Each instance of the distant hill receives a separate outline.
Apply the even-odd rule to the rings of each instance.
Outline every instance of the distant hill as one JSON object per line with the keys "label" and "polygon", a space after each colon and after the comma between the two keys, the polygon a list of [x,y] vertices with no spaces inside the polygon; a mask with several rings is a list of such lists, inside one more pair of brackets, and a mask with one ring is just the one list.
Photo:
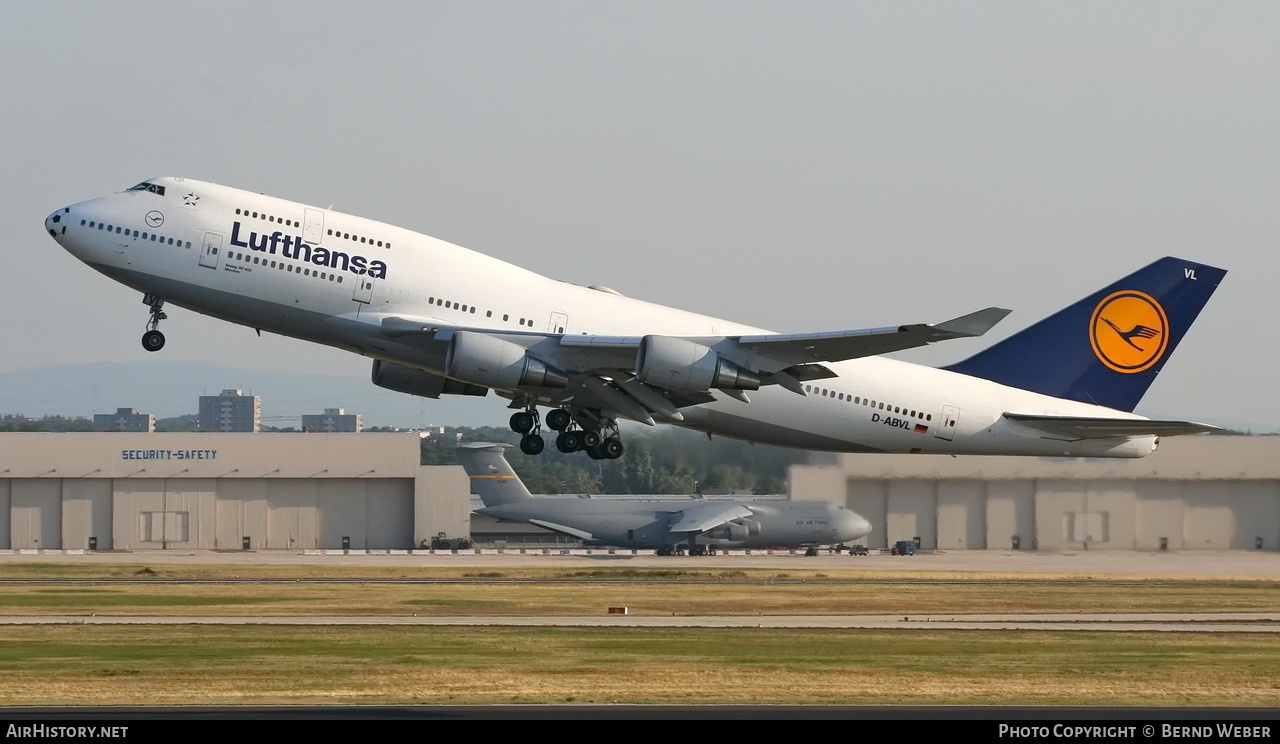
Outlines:
{"label": "distant hill", "polygon": [[505,426],[509,415],[505,400],[491,394],[484,398],[443,397],[438,400],[417,398],[373,386],[367,375],[332,375],[274,371],[195,363],[158,361],[142,363],[96,363],[41,367],[0,374],[0,414],[21,414],[32,417],[54,415],[91,417],[95,413],[109,413],[123,407],[154,414],[158,419],[196,412],[200,395],[217,395],[223,388],[238,388],[261,397],[264,425],[283,427],[297,426],[303,413],[320,413],[326,408],[340,407],[363,416],[364,425],[421,428],[428,426]]}

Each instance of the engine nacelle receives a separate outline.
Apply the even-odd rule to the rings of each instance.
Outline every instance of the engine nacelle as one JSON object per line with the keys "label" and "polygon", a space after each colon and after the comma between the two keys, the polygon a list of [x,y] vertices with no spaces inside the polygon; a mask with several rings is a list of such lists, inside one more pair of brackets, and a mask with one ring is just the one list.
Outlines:
{"label": "engine nacelle", "polygon": [[525,386],[563,388],[567,386],[568,380],[564,374],[528,353],[524,347],[488,334],[468,331],[459,331],[453,335],[446,358],[445,368],[448,376],[476,384],[507,389]]}
{"label": "engine nacelle", "polygon": [[735,523],[728,523],[720,529],[716,530],[712,533],[714,537],[732,542],[744,542],[748,537],[748,531],[745,526]]}
{"label": "engine nacelle", "polygon": [[703,345],[676,337],[650,335],[643,338],[638,350],[636,374],[640,381],[662,388],[687,391],[705,391],[710,389],[757,390],[761,383],[759,376],[721,358],[718,353]]}
{"label": "engine nacelle", "polygon": [[473,385],[435,375],[416,369],[380,360],[374,360],[370,377],[375,385],[398,392],[424,397],[437,398],[443,394],[486,396],[489,388],[478,385]]}
{"label": "engine nacelle", "polygon": [[759,535],[761,531],[761,525],[757,520],[743,519],[729,522],[707,534],[711,538],[738,543]]}

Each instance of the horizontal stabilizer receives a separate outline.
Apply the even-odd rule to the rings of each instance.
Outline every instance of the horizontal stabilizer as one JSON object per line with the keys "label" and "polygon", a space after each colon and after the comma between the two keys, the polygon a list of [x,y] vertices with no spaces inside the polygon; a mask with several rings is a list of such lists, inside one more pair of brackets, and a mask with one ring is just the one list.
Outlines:
{"label": "horizontal stabilizer", "polygon": [[529,523],[560,533],[573,537],[587,541],[594,541],[595,539],[591,533],[544,520],[538,519],[528,519]]}
{"label": "horizontal stabilizer", "polygon": [[709,503],[691,507],[681,511],[679,519],[668,529],[672,533],[702,533],[720,526],[734,519],[753,516],[753,512],[745,506],[738,504]]}
{"label": "horizontal stabilizer", "polygon": [[1089,439],[1144,436],[1170,436],[1220,431],[1220,427],[1189,421],[1177,421],[1121,418],[1040,415],[1030,414],[1004,413],[1005,418],[1017,423],[1043,432],[1052,436],[1073,439]]}

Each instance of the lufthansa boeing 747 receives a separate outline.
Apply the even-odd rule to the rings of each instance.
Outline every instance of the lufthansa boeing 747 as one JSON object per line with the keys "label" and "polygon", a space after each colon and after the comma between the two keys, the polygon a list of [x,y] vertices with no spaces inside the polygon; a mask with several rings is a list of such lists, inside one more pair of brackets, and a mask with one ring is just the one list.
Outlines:
{"label": "lufthansa boeing 747", "polygon": [[206,182],[167,176],[59,209],[45,218],[46,231],[67,251],[99,272],[142,293],[151,313],[142,346],[153,353],[165,345],[159,326],[167,303],[246,326],[336,347],[372,358],[372,383],[415,396],[496,394],[508,400],[522,452],[533,456],[544,450],[543,425],[556,432],[555,445],[563,452],[584,451],[595,459],[620,457],[619,419],[667,423],[754,442],[821,451],[1112,457],[1142,457],[1156,449],[1159,437],[1216,430],[1192,421],[1153,420],[1131,413],[1227,272],[1179,258],[1164,257],[962,362],[940,369],[884,358],[887,353],[955,338],[981,336],[1009,312],[994,306],[944,322],[810,333],[776,333],[623,296],[607,287],[571,285],[422,234],[356,216]]}

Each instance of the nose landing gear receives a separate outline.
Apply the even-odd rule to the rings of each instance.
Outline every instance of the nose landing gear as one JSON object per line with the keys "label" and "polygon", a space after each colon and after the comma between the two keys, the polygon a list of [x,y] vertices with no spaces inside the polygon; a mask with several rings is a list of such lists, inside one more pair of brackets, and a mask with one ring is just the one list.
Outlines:
{"label": "nose landing gear", "polygon": [[146,294],[142,301],[150,307],[150,318],[147,326],[148,330],[142,337],[142,347],[149,352],[157,352],[165,346],[165,337],[158,329],[159,322],[167,318],[167,314],[163,312],[164,300],[154,295]]}

